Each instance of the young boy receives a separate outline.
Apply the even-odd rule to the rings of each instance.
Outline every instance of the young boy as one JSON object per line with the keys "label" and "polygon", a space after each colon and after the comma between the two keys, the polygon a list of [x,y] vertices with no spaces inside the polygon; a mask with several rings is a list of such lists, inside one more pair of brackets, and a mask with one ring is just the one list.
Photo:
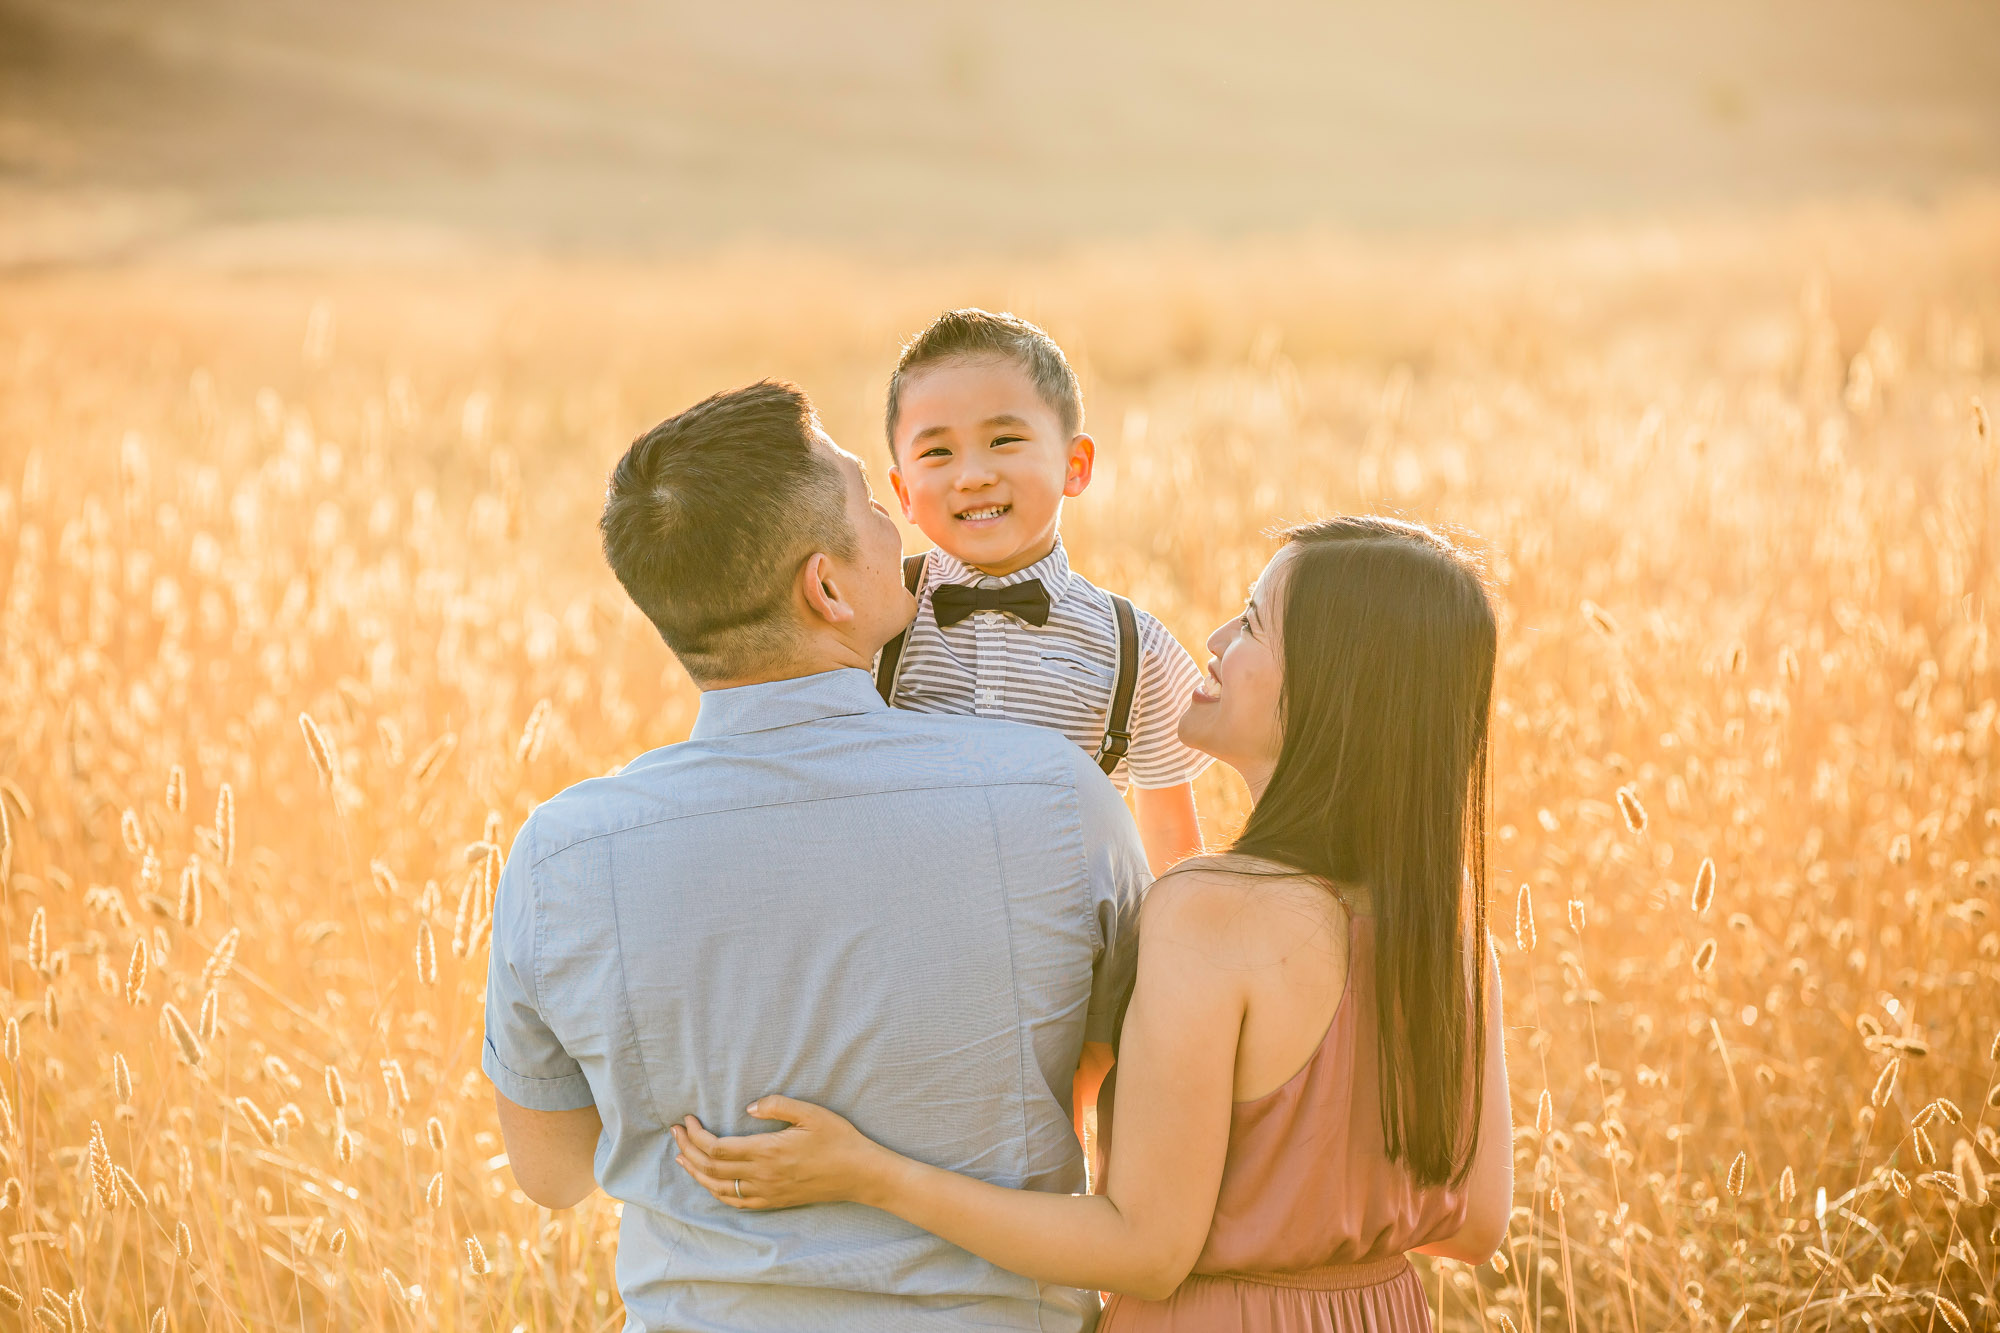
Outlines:
{"label": "young boy", "polygon": [[1058,530],[1062,500],[1080,494],[1091,481],[1095,442],[1083,431],[1079,383],[1062,352],[1043,330],[1011,315],[969,309],[946,312],[906,346],[889,385],[886,418],[893,486],[904,513],[936,546],[906,563],[906,579],[919,601],[912,627],[882,650],[877,685],[890,704],[917,711],[998,717],[1058,729],[1094,755],[1121,790],[1135,786],[1137,822],[1155,874],[1199,848],[1200,837],[1191,783],[1210,760],[1178,740],[1177,722],[1201,675],[1193,659],[1157,619],[1072,572]]}

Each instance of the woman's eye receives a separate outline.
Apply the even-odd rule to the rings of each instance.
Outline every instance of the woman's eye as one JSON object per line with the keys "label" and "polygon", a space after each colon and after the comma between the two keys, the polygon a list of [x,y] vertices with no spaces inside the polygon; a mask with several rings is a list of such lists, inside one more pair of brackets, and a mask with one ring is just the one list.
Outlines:
{"label": "woman's eye", "polygon": [[1239,625],[1245,633],[1254,632],[1251,623],[1249,613],[1247,611],[1239,617]]}

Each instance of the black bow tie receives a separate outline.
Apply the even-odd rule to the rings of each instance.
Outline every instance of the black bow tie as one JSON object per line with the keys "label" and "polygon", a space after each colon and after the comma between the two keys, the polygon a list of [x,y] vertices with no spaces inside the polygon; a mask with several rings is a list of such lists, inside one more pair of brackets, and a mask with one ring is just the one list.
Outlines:
{"label": "black bow tie", "polygon": [[1012,614],[1024,621],[1039,627],[1045,625],[1050,611],[1050,600],[1040,579],[1030,579],[1010,585],[986,588],[957,585],[939,585],[931,591],[935,618],[940,628],[958,624],[976,611],[998,611]]}

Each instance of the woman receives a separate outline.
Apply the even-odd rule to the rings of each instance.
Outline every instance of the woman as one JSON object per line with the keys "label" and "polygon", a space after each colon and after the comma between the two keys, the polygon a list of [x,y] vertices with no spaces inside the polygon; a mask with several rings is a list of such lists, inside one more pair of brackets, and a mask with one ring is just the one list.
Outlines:
{"label": "woman", "polygon": [[925,1166],[873,1143],[829,1110],[769,1095],[750,1114],[791,1124],[777,1133],[717,1140],[691,1119],[676,1131],[681,1164],[725,1204],[752,1209],[848,1199],[879,1207],[1010,1270],[1041,1281],[1113,1292],[1099,1328],[1115,1333],[1167,1330],[1428,1330],[1429,1308],[1406,1251],[1483,1262],[1503,1240],[1511,1197],[1511,1140],[1498,985],[1484,929],[1484,818],[1495,619],[1472,560],[1432,530],[1383,518],[1339,518],[1295,529],[1259,579],[1243,616],[1211,635],[1209,672],[1179,724],[1182,738],[1238,770],[1256,804],[1229,853],[1185,862],[1154,885],[1141,912],[1138,972],[1113,1075],[1100,1112],[1110,1156],[1098,1195],[1060,1196],[1013,1190]]}

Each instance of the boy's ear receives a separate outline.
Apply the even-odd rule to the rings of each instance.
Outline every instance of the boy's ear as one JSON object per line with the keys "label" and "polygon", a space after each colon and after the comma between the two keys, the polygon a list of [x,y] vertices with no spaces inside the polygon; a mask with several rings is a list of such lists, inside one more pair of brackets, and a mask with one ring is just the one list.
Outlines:
{"label": "boy's ear", "polygon": [[1070,443],[1063,493],[1067,497],[1074,497],[1081,494],[1087,487],[1093,474],[1095,450],[1094,441],[1090,435],[1079,432]]}
{"label": "boy's ear", "polygon": [[813,616],[831,625],[839,625],[855,619],[855,610],[845,599],[837,580],[833,562],[824,552],[815,552],[802,564],[798,577],[798,590]]}
{"label": "boy's ear", "polygon": [[906,521],[914,522],[909,493],[899,465],[892,465],[888,473],[892,487],[897,497],[902,514]]}

